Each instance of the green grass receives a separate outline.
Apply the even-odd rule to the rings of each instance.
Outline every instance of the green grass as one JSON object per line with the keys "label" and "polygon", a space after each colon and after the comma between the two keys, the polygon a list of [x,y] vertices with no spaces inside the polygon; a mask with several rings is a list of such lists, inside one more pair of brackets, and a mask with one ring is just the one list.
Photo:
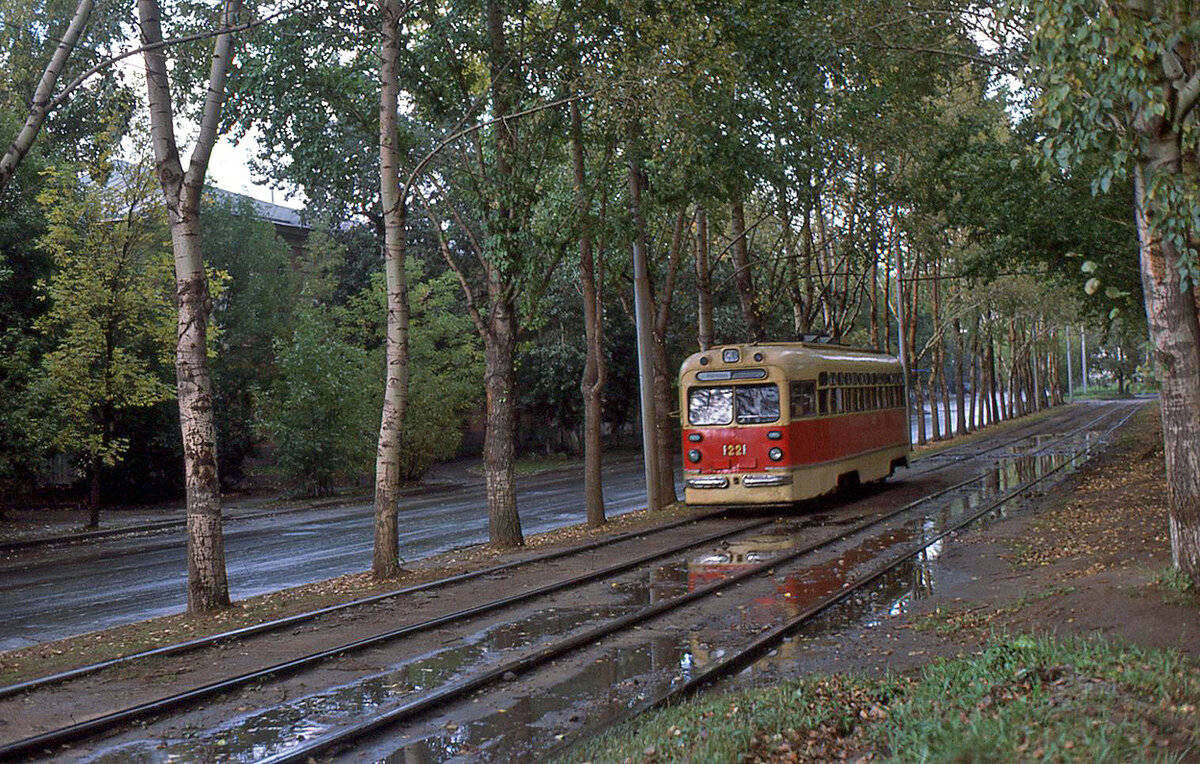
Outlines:
{"label": "green grass", "polygon": [[[547,455],[535,455],[518,457],[514,461],[514,470],[516,475],[521,476],[535,475],[552,470],[583,463],[580,457],[571,457],[561,453],[552,453]],[[470,467],[468,471],[477,474],[483,474],[483,465]]]}
{"label": "green grass", "polygon": [[1120,395],[1117,386],[1105,387],[1090,386],[1087,392],[1083,393],[1080,389],[1076,389],[1073,395],[1069,397],[1068,401],[1091,400],[1102,400],[1126,398],[1141,393],[1158,392],[1151,388],[1133,385],[1129,385],[1125,396]]}
{"label": "green grass", "polygon": [[1200,679],[1195,666],[1175,652],[1141,650],[1097,640],[1020,636],[993,639],[978,655],[933,663],[916,675],[871,679],[855,676],[811,677],[764,689],[702,698],[638,718],[569,752],[564,761],[623,762],[729,762],[753,756],[770,757],[788,749],[803,753],[808,745],[819,746],[818,760],[874,754],[879,760],[897,762],[958,762],[1059,761],[1124,762],[1193,760],[1200,748],[1196,709],[1200,702]]}
{"label": "green grass", "polygon": [[1166,568],[1155,576],[1155,583],[1179,594],[1186,594],[1197,592],[1196,584],[1189,575],[1172,566]]}

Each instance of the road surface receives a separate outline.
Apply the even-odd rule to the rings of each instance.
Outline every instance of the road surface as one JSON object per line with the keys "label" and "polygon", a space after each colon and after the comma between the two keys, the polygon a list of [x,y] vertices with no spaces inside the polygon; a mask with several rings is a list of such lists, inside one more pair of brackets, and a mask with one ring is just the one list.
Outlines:
{"label": "road surface", "polygon": [[[182,611],[186,606],[186,561],[183,529],[141,537],[126,537],[11,555],[0,567],[0,650],[11,649]],[[239,599],[369,569],[373,534],[372,504],[360,504],[227,522],[225,538],[228,573],[232,598]],[[399,523],[401,557],[412,560],[488,539],[484,485],[479,479],[452,491],[402,499]],[[530,534],[581,522],[585,519],[582,468],[569,468],[518,480],[518,500],[524,532]],[[640,459],[621,458],[606,463],[604,489],[609,516],[645,507],[644,477]]]}

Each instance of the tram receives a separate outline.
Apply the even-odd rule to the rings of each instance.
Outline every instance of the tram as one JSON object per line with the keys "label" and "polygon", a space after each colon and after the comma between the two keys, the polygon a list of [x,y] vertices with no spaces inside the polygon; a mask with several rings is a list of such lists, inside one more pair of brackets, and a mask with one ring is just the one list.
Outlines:
{"label": "tram", "polygon": [[906,466],[911,448],[906,412],[902,368],[897,358],[872,350],[817,342],[788,342],[769,344],[729,345],[694,354],[681,364],[680,385],[685,495],[688,505],[784,505],[825,494],[840,487],[885,479],[899,466]]}

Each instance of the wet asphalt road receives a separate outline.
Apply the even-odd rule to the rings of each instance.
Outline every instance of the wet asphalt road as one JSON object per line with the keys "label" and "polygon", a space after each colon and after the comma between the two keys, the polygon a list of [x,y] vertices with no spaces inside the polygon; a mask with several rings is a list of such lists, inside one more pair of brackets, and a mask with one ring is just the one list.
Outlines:
{"label": "wet asphalt road", "polygon": [[[13,556],[0,565],[0,650],[11,649],[181,611],[186,607],[186,562],[184,534],[182,530],[139,538],[120,538]],[[227,565],[232,598],[237,599],[369,569],[372,543],[372,505],[361,504],[228,522],[225,534]],[[403,498],[399,523],[401,555],[409,560],[488,539],[484,487],[480,480],[449,492]],[[581,522],[584,518],[582,469],[566,469],[518,480],[518,502],[524,533],[530,534]],[[625,458],[605,464],[605,503],[610,516],[645,507],[645,491],[641,460]]]}

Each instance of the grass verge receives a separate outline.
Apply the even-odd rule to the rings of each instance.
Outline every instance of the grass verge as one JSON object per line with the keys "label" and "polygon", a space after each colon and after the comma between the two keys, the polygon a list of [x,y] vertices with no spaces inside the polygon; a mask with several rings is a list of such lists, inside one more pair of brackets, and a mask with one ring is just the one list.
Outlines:
{"label": "grass verge", "polygon": [[567,753],[563,762],[731,762],[822,761],[959,762],[1058,761],[1119,762],[1193,760],[1200,748],[1196,706],[1200,705],[1200,675],[1193,664],[1175,652],[1145,650],[1094,639],[1065,639],[1019,635],[993,638],[978,655],[933,663],[914,675],[873,679],[857,676],[815,676],[767,688],[698,699],[646,715],[606,733]]}

